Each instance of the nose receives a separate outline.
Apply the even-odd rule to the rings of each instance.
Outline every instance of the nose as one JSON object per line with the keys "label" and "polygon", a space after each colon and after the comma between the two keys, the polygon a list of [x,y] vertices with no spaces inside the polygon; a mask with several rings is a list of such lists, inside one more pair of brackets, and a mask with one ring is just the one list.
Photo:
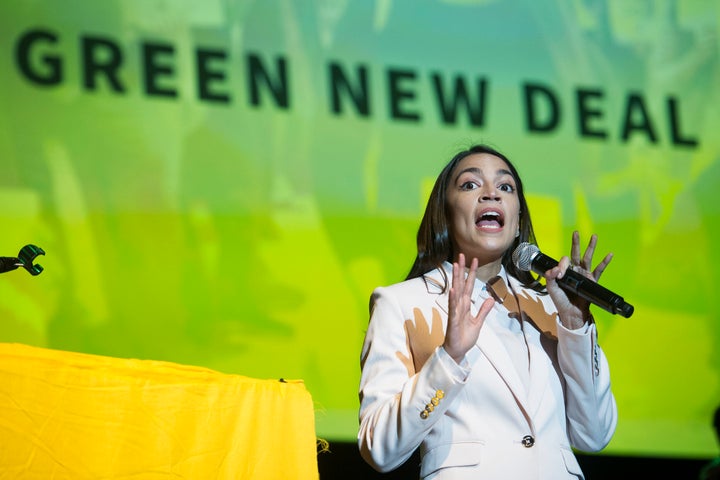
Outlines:
{"label": "nose", "polygon": [[486,183],[481,190],[481,194],[479,200],[480,202],[487,201],[499,201],[500,197],[498,192],[494,184],[490,183]]}

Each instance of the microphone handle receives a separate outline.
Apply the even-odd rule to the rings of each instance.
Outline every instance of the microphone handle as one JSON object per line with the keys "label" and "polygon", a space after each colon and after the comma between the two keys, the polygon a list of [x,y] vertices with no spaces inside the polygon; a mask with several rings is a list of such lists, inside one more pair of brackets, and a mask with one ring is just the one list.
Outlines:
{"label": "microphone handle", "polygon": [[[570,269],[567,269],[563,278],[559,279],[558,283],[562,288],[575,294],[613,314],[619,314],[624,317],[628,318],[634,313],[634,307],[626,302],[622,297],[593,281],[581,274]],[[531,265],[534,272],[543,276],[546,271],[558,265],[557,261],[539,252],[532,260]]]}

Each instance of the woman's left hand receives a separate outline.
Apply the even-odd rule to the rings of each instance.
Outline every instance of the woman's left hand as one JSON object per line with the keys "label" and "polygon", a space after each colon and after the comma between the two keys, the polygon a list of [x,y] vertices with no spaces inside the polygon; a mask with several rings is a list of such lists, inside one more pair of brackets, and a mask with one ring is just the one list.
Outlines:
{"label": "woman's left hand", "polygon": [[571,258],[563,256],[556,267],[545,272],[547,290],[557,309],[561,323],[568,329],[577,329],[593,319],[589,309],[590,303],[581,297],[565,290],[560,287],[557,280],[563,277],[568,267],[590,279],[597,282],[612,258],[612,253],[607,254],[596,267],[592,270],[592,260],[597,242],[597,235],[592,235],[585,253],[581,257],[579,233],[575,231],[572,238]]}

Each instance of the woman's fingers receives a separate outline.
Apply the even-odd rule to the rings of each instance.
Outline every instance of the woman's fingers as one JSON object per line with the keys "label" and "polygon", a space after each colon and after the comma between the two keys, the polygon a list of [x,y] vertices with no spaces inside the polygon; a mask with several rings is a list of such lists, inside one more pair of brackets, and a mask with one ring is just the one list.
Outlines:
{"label": "woman's fingers", "polygon": [[493,307],[495,303],[495,299],[489,296],[483,303],[480,307],[477,314],[474,318],[475,322],[484,322],[485,318]]}
{"label": "woman's fingers", "polygon": [[592,268],[592,258],[593,258],[597,242],[597,235],[593,234],[590,239],[588,246],[583,256],[582,261],[579,265],[583,267],[585,270],[590,271]]}
{"label": "woman's fingers", "polygon": [[476,343],[480,329],[488,313],[494,304],[494,299],[489,299],[484,302],[475,316],[471,314],[472,297],[478,265],[477,259],[473,259],[466,274],[466,260],[464,254],[459,254],[457,261],[453,266],[452,279],[453,283],[450,289],[448,303],[449,308],[447,329],[443,346],[455,361],[460,362],[469,349]]}
{"label": "woman's fingers", "polygon": [[465,295],[469,298],[471,297],[474,287],[474,286],[478,264],[478,260],[475,258],[473,258],[469,270],[468,274],[465,280]]}
{"label": "woman's fingers", "polygon": [[579,233],[575,230],[573,234],[571,252],[571,268],[580,267],[597,282],[613,257],[613,253],[608,253],[598,265],[594,268],[592,267],[593,257],[595,253],[598,239],[596,234],[591,235],[589,242],[584,254],[580,255],[580,246]]}
{"label": "woman's fingers", "polygon": [[580,261],[581,255],[579,241],[579,231],[574,231],[572,236],[572,240],[571,253],[570,258],[572,265],[580,265],[581,259]]}
{"label": "woman's fingers", "polygon": [[608,253],[600,263],[596,267],[592,272],[593,277],[597,282],[607,266],[613,258],[613,253]]}

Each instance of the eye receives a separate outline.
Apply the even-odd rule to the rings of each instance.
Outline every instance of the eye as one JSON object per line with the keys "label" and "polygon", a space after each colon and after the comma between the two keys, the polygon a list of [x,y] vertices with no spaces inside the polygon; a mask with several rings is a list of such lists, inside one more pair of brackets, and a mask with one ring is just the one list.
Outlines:
{"label": "eye", "polygon": [[508,193],[513,193],[515,190],[515,186],[509,183],[503,183],[498,186],[498,190]]}
{"label": "eye", "polygon": [[465,191],[469,190],[473,190],[479,187],[479,186],[476,182],[472,181],[464,181],[466,182],[462,182],[459,186],[460,190],[465,190]]}

